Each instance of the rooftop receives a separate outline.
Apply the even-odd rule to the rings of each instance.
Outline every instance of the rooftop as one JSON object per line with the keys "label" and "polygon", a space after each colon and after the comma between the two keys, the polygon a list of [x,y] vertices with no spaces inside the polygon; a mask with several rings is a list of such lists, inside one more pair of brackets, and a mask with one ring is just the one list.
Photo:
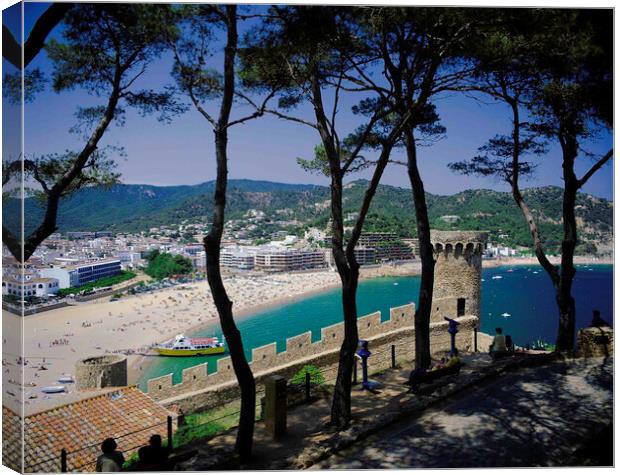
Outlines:
{"label": "rooftop", "polygon": [[[68,465],[70,470],[93,471],[96,458],[100,452],[100,444],[105,438],[112,437],[116,439],[119,451],[127,452],[147,444],[151,434],[158,433],[165,437],[167,428],[166,424],[168,415],[174,415],[133,385],[132,387],[112,388],[83,399],[31,414],[25,417],[25,443],[24,454],[25,472],[58,472],[60,468],[60,454],[63,447],[68,453]],[[3,437],[5,441],[3,449],[4,463],[19,472],[20,440],[20,428],[19,417],[11,410],[3,406]]]}

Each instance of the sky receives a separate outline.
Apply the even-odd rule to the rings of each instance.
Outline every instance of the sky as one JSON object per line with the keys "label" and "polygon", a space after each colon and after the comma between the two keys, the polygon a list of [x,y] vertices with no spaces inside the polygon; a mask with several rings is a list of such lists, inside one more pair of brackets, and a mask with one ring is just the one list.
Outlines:
{"label": "sky", "polygon": [[[213,133],[209,124],[193,108],[177,117],[169,124],[159,123],[154,116],[144,117],[129,109],[124,127],[112,126],[105,134],[100,144],[123,146],[126,158],[118,157],[118,170],[124,183],[164,185],[195,184],[215,179]],[[466,177],[450,172],[447,163],[474,157],[479,147],[496,134],[510,133],[510,118],[508,108],[487,100],[483,103],[457,94],[438,98],[436,105],[443,124],[447,129],[446,137],[433,145],[419,149],[419,163],[426,190],[435,194],[452,194],[466,189],[485,188],[507,191],[506,185],[494,179]],[[312,158],[314,146],[319,143],[318,133],[309,127],[267,116],[232,128],[229,138],[229,178],[247,178],[289,183],[329,184],[329,178],[310,174],[299,167],[296,157]],[[77,106],[102,104],[104,99],[90,96],[80,89],[56,94],[49,87],[25,107],[25,156],[32,156],[80,149],[84,142],[80,136],[68,133],[76,121],[74,115]],[[536,177],[522,186],[562,185],[560,150],[553,142],[546,156],[534,159],[538,165]],[[173,82],[170,76],[172,60],[168,53],[151,64],[147,72],[140,80],[141,86],[159,89]],[[613,166],[609,164],[591,178],[583,190],[596,196],[613,199]],[[341,137],[352,131],[359,122],[350,112],[350,107],[363,97],[358,94],[349,94],[341,102],[339,128]],[[405,167],[392,163],[385,172],[382,183],[410,189]],[[47,4],[26,3],[25,30],[26,35]],[[609,133],[586,145],[588,149],[602,156],[612,145],[613,139]],[[28,67],[39,68],[48,75],[52,72],[53,66],[43,51]],[[576,171],[580,176],[592,165],[592,158],[580,157]],[[306,105],[295,111],[297,116],[312,118],[314,112]],[[233,117],[239,117],[251,111],[239,105],[233,109]],[[14,145],[5,139],[3,146],[5,156],[15,152]],[[348,180],[369,178],[369,171],[349,176]],[[403,151],[396,151],[392,158],[404,160]],[[60,28],[56,28],[51,36],[61,40]],[[12,112],[4,100],[5,117]],[[5,71],[11,67],[4,62]],[[217,55],[213,61],[222,60]]]}

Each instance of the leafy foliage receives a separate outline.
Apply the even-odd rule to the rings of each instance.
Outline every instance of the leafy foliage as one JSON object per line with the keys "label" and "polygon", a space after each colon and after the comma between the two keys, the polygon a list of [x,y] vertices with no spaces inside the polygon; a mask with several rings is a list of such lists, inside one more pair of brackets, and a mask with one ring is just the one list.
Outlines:
{"label": "leafy foliage", "polygon": [[186,257],[179,255],[174,255],[167,253],[161,253],[157,250],[152,250],[146,257],[148,265],[145,271],[147,275],[159,280],[173,276],[191,273],[193,269],[191,261]]}
{"label": "leafy foliage", "polygon": [[306,373],[310,374],[310,384],[315,386],[319,386],[325,382],[325,379],[319,368],[313,365],[305,365],[295,374],[291,380],[291,384],[296,385],[304,385],[306,380]]}

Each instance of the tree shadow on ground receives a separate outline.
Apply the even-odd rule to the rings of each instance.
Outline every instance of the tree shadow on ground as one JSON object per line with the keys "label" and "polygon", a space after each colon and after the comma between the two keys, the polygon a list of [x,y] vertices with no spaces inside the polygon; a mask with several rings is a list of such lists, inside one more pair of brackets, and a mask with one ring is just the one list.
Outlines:
{"label": "tree shadow on ground", "polygon": [[603,427],[612,420],[612,361],[608,359],[599,365],[594,365],[586,360],[576,360],[568,364],[560,362],[543,367],[506,375],[454,400],[448,400],[409,423],[402,423],[368,440],[363,449],[353,449],[335,457],[330,468],[420,468],[508,467],[565,466],[575,462],[571,455],[591,437],[593,427]]}

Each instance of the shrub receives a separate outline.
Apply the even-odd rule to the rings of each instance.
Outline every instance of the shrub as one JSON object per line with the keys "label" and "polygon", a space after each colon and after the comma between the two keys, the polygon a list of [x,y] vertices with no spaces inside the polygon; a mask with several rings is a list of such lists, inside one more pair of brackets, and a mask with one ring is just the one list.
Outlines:
{"label": "shrub", "polygon": [[301,385],[305,384],[306,373],[310,373],[310,381],[311,385],[319,386],[325,382],[324,377],[321,372],[316,366],[312,365],[306,365],[298,371],[293,377],[291,381],[292,385]]}

